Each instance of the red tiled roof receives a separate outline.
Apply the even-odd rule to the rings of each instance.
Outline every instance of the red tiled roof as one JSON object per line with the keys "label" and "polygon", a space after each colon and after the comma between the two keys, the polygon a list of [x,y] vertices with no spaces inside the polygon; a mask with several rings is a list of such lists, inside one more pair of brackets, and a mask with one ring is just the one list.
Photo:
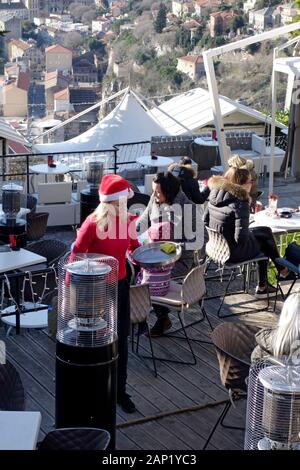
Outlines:
{"label": "red tiled roof", "polygon": [[26,91],[30,90],[29,89],[30,81],[30,74],[26,72],[19,72],[17,83],[17,87]]}
{"label": "red tiled roof", "polygon": [[183,56],[178,59],[182,60],[197,64],[203,63],[203,57],[199,55],[186,55],[188,56]]}
{"label": "red tiled roof", "polygon": [[18,47],[24,51],[25,51],[31,47],[29,44],[24,41],[20,39],[12,39],[7,43],[14,45]]}
{"label": "red tiled roof", "polygon": [[211,13],[210,17],[220,17],[224,18],[237,16],[237,14],[232,11],[222,12],[224,11],[221,11],[217,12]]}
{"label": "red tiled roof", "polygon": [[196,28],[201,25],[200,24],[200,23],[195,20],[190,20],[192,21],[188,21],[183,24],[184,27],[190,29]]}
{"label": "red tiled roof", "polygon": [[219,5],[219,1],[217,0],[195,0],[195,4],[198,4],[196,5],[204,7],[206,6],[210,7],[214,7]]}
{"label": "red tiled roof", "polygon": [[45,49],[45,53],[56,53],[54,54],[61,53],[71,53],[73,52],[69,49],[59,44],[55,44],[57,45],[49,46],[49,47]]}
{"label": "red tiled roof", "polygon": [[54,94],[54,99],[57,100],[69,100],[70,95],[68,86],[67,88],[64,89]]}

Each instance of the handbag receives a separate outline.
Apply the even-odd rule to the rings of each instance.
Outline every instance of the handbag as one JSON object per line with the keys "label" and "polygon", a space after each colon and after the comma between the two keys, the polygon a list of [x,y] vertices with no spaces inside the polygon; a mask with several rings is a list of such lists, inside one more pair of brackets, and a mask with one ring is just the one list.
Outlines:
{"label": "handbag", "polygon": [[287,247],[285,253],[285,257],[287,260],[288,261],[296,266],[300,265],[300,246],[295,242],[291,242]]}

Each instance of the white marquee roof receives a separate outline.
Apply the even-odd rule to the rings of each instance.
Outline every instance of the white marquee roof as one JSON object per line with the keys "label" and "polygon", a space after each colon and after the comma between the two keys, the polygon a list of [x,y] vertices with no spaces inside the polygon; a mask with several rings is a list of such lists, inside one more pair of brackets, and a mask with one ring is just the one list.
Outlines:
{"label": "white marquee roof", "polygon": [[64,142],[45,144],[36,144],[34,147],[37,151],[43,153],[80,152],[96,150],[105,150],[112,149],[114,144],[123,143],[137,142],[151,139],[151,136],[170,134],[157,122],[153,116],[149,115],[137,101],[130,92],[125,94],[120,103],[102,120],[94,126],[82,134],[74,138]]}
{"label": "white marquee roof", "polygon": [[[180,135],[188,132],[186,128],[193,132],[214,122],[211,100],[207,90],[200,88],[195,88],[171,99],[160,105],[159,109],[153,108],[150,112],[171,135]],[[271,118],[267,118],[264,114],[249,107],[241,104],[224,96],[220,95],[219,98],[222,116],[224,117],[235,112],[239,112],[252,117],[264,123],[271,123]],[[281,128],[287,127],[277,121],[276,125]],[[168,114],[170,117],[160,111],[161,110]],[[176,122],[170,118],[175,118]],[[184,127],[179,124],[182,123]]]}
{"label": "white marquee roof", "polygon": [[23,136],[19,133],[10,125],[8,121],[7,121],[2,117],[0,117],[0,138],[2,138],[26,145],[26,141]]}

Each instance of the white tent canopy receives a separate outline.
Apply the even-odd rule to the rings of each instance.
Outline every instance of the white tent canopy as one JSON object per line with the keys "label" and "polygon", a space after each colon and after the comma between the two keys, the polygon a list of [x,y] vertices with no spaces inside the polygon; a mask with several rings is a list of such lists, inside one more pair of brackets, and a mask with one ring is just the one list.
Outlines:
{"label": "white tent canopy", "polygon": [[0,117],[0,138],[6,139],[15,142],[25,145],[27,144],[27,143],[23,136],[16,131],[3,117]]}
{"label": "white tent canopy", "polygon": [[74,138],[64,142],[45,144],[38,144],[34,145],[35,150],[42,153],[80,152],[112,149],[114,144],[137,142],[151,139],[151,136],[160,135],[170,135],[153,117],[148,114],[129,91],[123,97],[120,103],[102,120],[97,124],[82,134]]}
{"label": "white tent canopy", "polygon": [[[173,135],[179,135],[186,134],[188,129],[192,132],[196,132],[201,128],[214,123],[214,118],[213,109],[209,93],[208,91],[202,88],[195,88],[179,95],[163,103],[158,108],[154,108],[148,112],[157,119],[163,127]],[[219,101],[222,117],[225,117],[237,112],[263,123],[271,124],[271,119],[264,114],[250,107],[237,102],[219,94]],[[284,128],[285,126],[278,122],[275,124],[279,127]]]}

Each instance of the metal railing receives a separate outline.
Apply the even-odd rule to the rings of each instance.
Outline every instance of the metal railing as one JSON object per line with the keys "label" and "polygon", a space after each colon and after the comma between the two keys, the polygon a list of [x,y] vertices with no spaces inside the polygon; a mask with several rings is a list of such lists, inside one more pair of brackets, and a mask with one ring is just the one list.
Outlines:
{"label": "metal railing", "polygon": [[[123,167],[134,169],[139,168],[135,158],[142,155],[150,154],[150,141],[142,141],[138,142],[114,144],[113,149],[104,149],[81,152],[61,152],[51,153],[54,161],[65,164],[69,169],[68,173],[72,178],[85,179],[86,163],[90,160],[102,159],[105,154],[106,160],[105,171],[117,173]],[[25,186],[28,193],[31,193],[31,179],[36,173],[30,169],[32,166],[40,163],[47,163],[48,154],[36,153],[28,153],[26,154],[12,154],[2,155],[1,164],[1,177],[2,181],[12,180],[21,182]]]}

